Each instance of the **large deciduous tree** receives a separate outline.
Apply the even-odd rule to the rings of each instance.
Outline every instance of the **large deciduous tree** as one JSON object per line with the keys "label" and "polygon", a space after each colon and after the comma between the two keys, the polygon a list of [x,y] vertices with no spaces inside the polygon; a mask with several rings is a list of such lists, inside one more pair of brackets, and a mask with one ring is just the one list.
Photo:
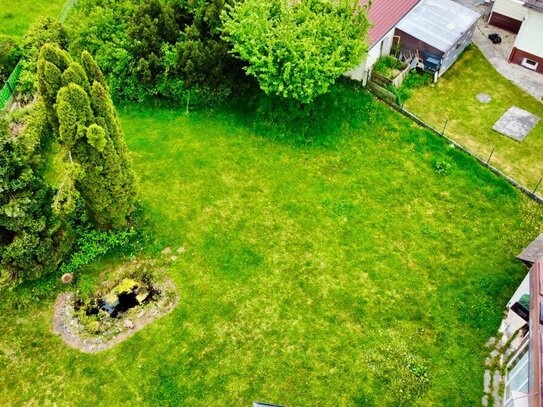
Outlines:
{"label": "large deciduous tree", "polygon": [[41,49],[38,63],[39,93],[46,107],[49,122],[66,154],[66,175],[55,200],[54,208],[73,205],[74,200],[72,194],[77,192],[81,195],[92,218],[98,227],[105,230],[122,228],[126,225],[129,216],[133,209],[135,196],[135,184],[129,156],[120,124],[101,71],[90,55],[84,51],[81,58],[81,64],[73,61],[68,54],[57,46],[52,44],[46,44]]}
{"label": "large deciduous tree", "polygon": [[304,103],[310,103],[319,95],[325,93],[338,77],[361,62],[367,49],[366,41],[369,24],[365,7],[359,6],[358,0],[243,0],[228,8],[222,15],[224,38],[232,44],[232,52],[247,64],[245,68],[247,74],[256,78],[262,90],[267,94],[274,94]]}

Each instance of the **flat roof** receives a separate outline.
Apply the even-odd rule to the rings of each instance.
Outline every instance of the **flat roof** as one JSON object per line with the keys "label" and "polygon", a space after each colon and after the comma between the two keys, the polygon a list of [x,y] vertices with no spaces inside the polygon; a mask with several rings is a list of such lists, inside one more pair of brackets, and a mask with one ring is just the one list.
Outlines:
{"label": "flat roof", "polygon": [[478,13],[451,0],[423,0],[397,24],[397,28],[404,32],[441,51],[445,52],[455,45],[457,41],[480,17]]}

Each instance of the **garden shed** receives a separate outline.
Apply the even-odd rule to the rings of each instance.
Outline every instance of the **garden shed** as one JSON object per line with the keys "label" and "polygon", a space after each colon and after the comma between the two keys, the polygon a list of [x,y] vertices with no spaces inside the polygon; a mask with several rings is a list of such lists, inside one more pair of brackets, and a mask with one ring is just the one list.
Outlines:
{"label": "garden shed", "polygon": [[426,70],[434,73],[439,77],[451,66],[469,43],[472,37],[476,24],[480,17],[478,13],[451,0],[422,0],[397,24],[395,32],[396,39],[399,43],[401,52],[406,59],[417,59],[424,64]]}

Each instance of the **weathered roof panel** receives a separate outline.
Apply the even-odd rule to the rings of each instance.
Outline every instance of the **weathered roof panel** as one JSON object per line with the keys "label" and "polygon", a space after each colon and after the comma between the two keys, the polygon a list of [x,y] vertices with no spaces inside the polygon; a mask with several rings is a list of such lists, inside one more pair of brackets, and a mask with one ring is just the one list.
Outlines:
{"label": "weathered roof panel", "polygon": [[543,13],[543,0],[525,0],[524,8],[525,7],[526,7]]}
{"label": "weathered roof panel", "polygon": [[517,254],[517,259],[518,259],[530,265],[536,262],[538,259],[543,258],[543,232],[537,238],[518,255]]}
{"label": "weathered roof panel", "polygon": [[[381,38],[395,26],[420,0],[373,0],[369,12],[369,19],[373,26],[369,31],[370,43],[370,47],[372,47],[381,40]],[[368,0],[360,0],[360,4],[364,5],[368,3]]]}
{"label": "weathered roof panel", "polygon": [[472,26],[480,17],[478,13],[451,0],[422,0],[409,14],[398,23],[397,28],[410,35],[444,52],[450,49],[465,32],[469,30]]}

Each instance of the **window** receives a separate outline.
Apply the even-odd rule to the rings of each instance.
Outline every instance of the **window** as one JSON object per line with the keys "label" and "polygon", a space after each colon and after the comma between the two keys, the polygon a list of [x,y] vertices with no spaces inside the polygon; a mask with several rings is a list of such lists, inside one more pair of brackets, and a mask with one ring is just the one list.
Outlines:
{"label": "window", "polygon": [[521,64],[523,66],[527,68],[535,71],[538,67],[538,62],[532,60],[527,58],[523,58]]}

